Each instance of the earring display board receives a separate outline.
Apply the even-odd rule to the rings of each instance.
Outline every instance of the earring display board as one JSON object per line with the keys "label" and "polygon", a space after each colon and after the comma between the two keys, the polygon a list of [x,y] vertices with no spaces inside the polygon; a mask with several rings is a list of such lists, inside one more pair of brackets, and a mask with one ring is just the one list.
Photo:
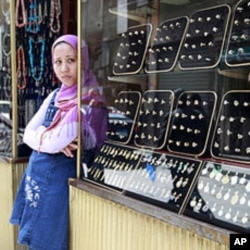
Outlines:
{"label": "earring display board", "polygon": [[118,95],[114,102],[114,106],[109,108],[109,125],[110,129],[107,133],[107,139],[111,141],[115,141],[127,144],[129,142],[133,133],[135,123],[141,99],[141,96],[140,92],[134,91],[121,91]]}
{"label": "earring display board", "polygon": [[152,24],[145,24],[143,25],[130,27],[127,31],[121,35],[120,43],[119,43],[114,62],[113,67],[113,75],[122,75],[135,74],[139,72],[142,68],[151,35],[152,29]]}
{"label": "earring display board", "polygon": [[216,106],[217,100],[217,95],[212,91],[186,91],[178,98],[177,108],[172,112],[172,116],[167,145],[167,149],[172,152],[176,152],[185,154],[190,155],[194,155],[199,156],[205,153],[211,128],[213,124],[213,118]]}
{"label": "earring display board", "polygon": [[212,148],[211,153],[216,158],[236,161],[249,163],[250,159],[250,95],[250,91],[241,91],[237,90],[235,91],[228,91],[224,96],[222,100],[215,131],[212,144]]}
{"label": "earring display board", "polygon": [[106,141],[102,147],[98,155],[94,161],[89,169],[84,169],[84,178],[97,182],[115,189],[123,190],[125,186],[131,174],[133,169],[136,169],[141,156],[142,155],[140,150],[136,148],[115,144]]}
{"label": "earring display board", "polygon": [[158,90],[154,91],[149,90],[144,92],[139,113],[137,128],[135,135],[134,141],[137,146],[158,149],[163,147],[166,141],[166,137],[169,123],[170,119],[170,114],[172,110],[172,104],[171,100],[173,99],[173,92],[169,90],[163,91]]}
{"label": "earring display board", "polygon": [[188,19],[187,17],[179,17],[179,18],[163,21],[156,30],[156,35],[154,39],[153,46],[148,50],[147,55],[145,71],[148,73],[163,72],[167,72],[173,69],[176,63],[186,30],[187,29]]}
{"label": "earring display board", "polygon": [[175,212],[179,212],[192,184],[196,177],[199,170],[200,161],[186,158],[181,158],[176,156],[158,153],[154,153],[150,151],[145,151],[138,166],[132,171],[133,173],[130,178],[125,187],[125,195],[136,197],[140,199],[159,206],[164,207]]}
{"label": "earring display board", "polygon": [[249,65],[250,63],[250,37],[249,39],[250,33],[250,2],[249,0],[245,0],[243,1],[239,1],[234,10],[234,16],[230,32],[227,51],[226,54],[226,62],[228,66],[236,66]]}
{"label": "earring display board", "polygon": [[196,184],[193,190],[185,208],[184,213],[186,215],[200,219],[210,223],[239,232],[246,233],[250,233],[250,169],[212,162],[206,161],[203,165]]}
{"label": "earring display board", "polygon": [[180,59],[179,64],[180,68],[184,70],[199,69],[212,68],[216,66],[219,62],[221,55],[222,48],[224,43],[226,32],[230,15],[231,9],[228,5],[220,5],[214,7],[197,11],[191,15],[189,23],[188,31],[187,31],[182,49],[180,53]]}

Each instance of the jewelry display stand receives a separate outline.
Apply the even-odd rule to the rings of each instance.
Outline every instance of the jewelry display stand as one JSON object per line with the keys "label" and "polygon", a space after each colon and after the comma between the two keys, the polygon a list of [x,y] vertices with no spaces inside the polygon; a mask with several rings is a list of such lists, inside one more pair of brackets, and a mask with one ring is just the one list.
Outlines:
{"label": "jewelry display stand", "polygon": [[[206,224],[213,228],[217,225],[230,234],[229,229],[238,232],[249,233],[250,179],[249,161],[250,151],[250,90],[247,81],[250,45],[250,0],[231,1],[213,0],[209,1],[177,1],[153,1],[135,2],[123,5],[116,3],[111,7],[103,7],[104,12],[100,14],[103,21],[99,31],[93,30],[92,19],[85,19],[83,36],[89,43],[94,56],[93,68],[106,83],[103,93],[120,93],[115,97],[107,95],[109,108],[109,129],[107,133],[107,139],[89,168],[83,167],[84,179],[110,190],[118,191],[125,200],[131,197],[144,202],[153,210],[155,205],[164,211],[169,210],[186,222],[185,216],[196,218],[199,230]],[[178,97],[178,88],[184,89]],[[210,233],[205,233],[206,237],[210,237]]]}
{"label": "jewelry display stand", "polygon": [[141,156],[141,151],[134,147],[124,146],[106,142],[102,147],[98,155],[89,169],[85,169],[84,175],[88,180],[92,180],[98,183],[117,189],[123,190],[131,174],[133,169],[136,169],[138,163]]}
{"label": "jewelry display stand", "polygon": [[114,109],[110,109],[109,120],[109,125],[110,129],[107,133],[107,139],[111,141],[121,142],[126,144],[130,141],[133,133],[139,107],[141,99],[141,95],[140,92],[132,91],[121,91],[118,95],[113,104]]}
{"label": "jewelry display stand", "polygon": [[209,161],[205,161],[203,164],[202,169],[191,195],[184,210],[184,215],[186,215],[194,217],[222,227],[229,228],[238,232],[245,233],[250,233],[250,220],[249,216],[250,204],[250,169],[239,167],[236,168],[235,166],[221,163],[217,163]]}
{"label": "jewelry display stand", "polygon": [[168,209],[179,213],[193,183],[199,170],[200,161],[166,154],[156,153],[149,151],[144,151],[142,157],[136,169],[134,169],[124,189],[125,191],[125,195],[131,196]]}
{"label": "jewelry display stand", "polygon": [[150,47],[147,53],[146,64],[145,70],[147,73],[166,72],[171,71],[174,67],[178,58],[180,49],[182,44],[187,27],[188,21],[188,17],[182,17],[162,22],[156,30],[156,35],[152,47]]}
{"label": "jewelry display stand", "polygon": [[243,0],[245,1],[239,1],[234,10],[234,15],[231,27],[226,55],[226,62],[228,66],[236,66],[249,65],[250,63],[250,41],[249,37],[250,33],[250,6],[249,1]]}
{"label": "jewelry display stand", "polygon": [[213,119],[217,101],[217,97],[215,92],[211,91],[202,91],[198,92],[192,91],[186,91],[179,97],[176,110],[173,111],[169,134],[168,137],[167,149],[172,152],[176,152],[185,154],[190,155],[194,155],[198,156],[203,154],[206,149],[209,135],[211,128],[213,124]]}
{"label": "jewelry display stand", "polygon": [[214,134],[213,139],[211,152],[214,157],[220,159],[232,160],[237,162],[250,163],[250,121],[249,117],[250,111],[250,91],[244,91],[236,90],[234,91],[229,91],[224,95],[222,100]]}
{"label": "jewelry display stand", "polygon": [[182,49],[180,53],[180,58],[179,65],[182,70],[200,69],[209,68],[215,67],[219,62],[221,55],[221,51],[223,47],[224,42],[229,19],[231,10],[228,5],[221,5],[210,8],[202,10],[197,11],[191,15],[189,23],[188,31],[187,31]]}
{"label": "jewelry display stand", "polygon": [[151,35],[152,29],[152,24],[146,24],[144,25],[136,26],[128,28],[128,31],[122,34],[121,38],[116,55],[115,60],[113,67],[113,75],[121,75],[134,74],[138,73],[141,69],[143,65],[147,49]]}
{"label": "jewelry display stand", "polygon": [[172,104],[171,99],[173,99],[173,91],[145,91],[143,96],[139,113],[137,128],[134,141],[136,146],[142,147],[158,149],[163,147],[166,141],[166,137],[168,129],[170,119],[170,115],[172,110]]}

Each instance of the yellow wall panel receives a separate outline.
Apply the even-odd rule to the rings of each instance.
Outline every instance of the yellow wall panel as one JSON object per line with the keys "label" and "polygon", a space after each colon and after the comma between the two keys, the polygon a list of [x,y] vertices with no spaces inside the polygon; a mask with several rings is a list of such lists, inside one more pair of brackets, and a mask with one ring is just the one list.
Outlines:
{"label": "yellow wall panel", "polygon": [[84,249],[95,250],[171,250],[220,250],[227,250],[229,247],[224,245],[200,236],[182,228],[171,225],[152,217],[143,214],[116,203],[92,194],[72,186],[70,186],[70,215],[71,237],[71,250],[80,250]]}
{"label": "yellow wall panel", "polygon": [[0,162],[0,194],[1,199],[0,206],[0,226],[1,230],[0,239],[0,250],[23,250],[27,249],[27,248],[16,243],[17,233],[18,228],[10,224],[9,220],[13,205],[13,202],[15,197],[16,191],[19,185],[20,180],[26,167],[26,163],[18,163]]}

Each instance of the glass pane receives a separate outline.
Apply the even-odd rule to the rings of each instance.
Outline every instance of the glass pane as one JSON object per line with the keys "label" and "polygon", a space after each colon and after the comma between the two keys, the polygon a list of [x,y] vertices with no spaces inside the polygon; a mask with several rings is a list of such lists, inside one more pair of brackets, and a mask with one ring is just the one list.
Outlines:
{"label": "glass pane", "polygon": [[0,156],[5,156],[12,157],[12,115],[11,110],[12,106],[11,87],[11,76],[10,43],[10,7],[8,1],[1,1],[0,23]]}

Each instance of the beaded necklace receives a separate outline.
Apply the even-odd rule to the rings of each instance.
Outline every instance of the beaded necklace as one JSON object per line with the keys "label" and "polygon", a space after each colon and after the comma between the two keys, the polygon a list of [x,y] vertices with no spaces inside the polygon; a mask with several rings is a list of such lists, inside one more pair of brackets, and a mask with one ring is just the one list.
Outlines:
{"label": "beaded necklace", "polygon": [[[17,59],[18,63],[17,72],[17,87],[20,89],[24,89],[27,85],[26,75],[26,71],[25,56],[23,47],[19,47],[17,50]],[[19,84],[19,80],[21,77],[22,75],[23,81],[23,85],[21,85]]]}
{"label": "beaded necklace", "polygon": [[40,23],[37,8],[37,4],[36,0],[29,0],[29,10],[28,25],[26,27],[26,31],[29,32],[34,33],[34,34],[39,32],[40,30],[39,21]]}
{"label": "beaded necklace", "polygon": [[60,22],[59,17],[61,14],[61,7],[60,0],[53,0],[52,2],[51,0],[50,17],[50,26],[51,32],[56,33],[58,33],[59,32],[61,27],[60,26]]}
{"label": "beaded necklace", "polygon": [[[44,60],[45,44],[45,40],[41,38],[36,43],[32,37],[29,37],[29,57],[31,72],[32,78],[36,81],[37,85],[38,83],[42,78],[44,69]],[[39,67],[34,65],[34,59],[33,48],[33,44],[40,45],[40,63]],[[37,74],[38,68],[39,70],[39,74]]]}
{"label": "beaded necklace", "polygon": [[[20,28],[25,26],[27,23],[26,11],[25,7],[24,0],[17,0],[16,4],[15,15],[15,20],[16,26]],[[22,15],[20,18],[19,15],[20,11],[22,14]],[[19,20],[22,20],[22,22],[19,22]]]}

